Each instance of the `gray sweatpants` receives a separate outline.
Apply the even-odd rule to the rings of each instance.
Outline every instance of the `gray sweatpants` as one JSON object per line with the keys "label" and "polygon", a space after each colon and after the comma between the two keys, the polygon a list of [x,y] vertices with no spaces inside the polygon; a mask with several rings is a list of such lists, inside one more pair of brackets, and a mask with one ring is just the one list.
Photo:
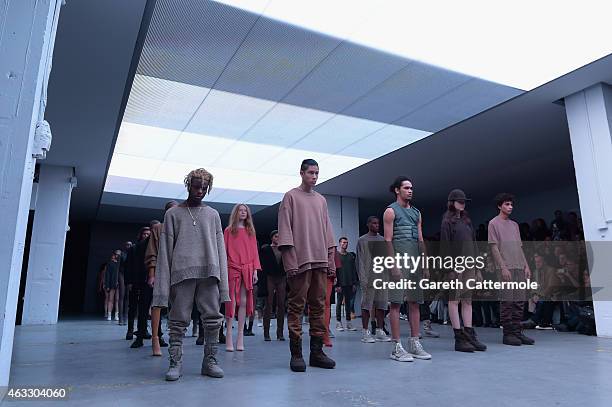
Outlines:
{"label": "gray sweatpants", "polygon": [[182,342],[184,334],[191,321],[191,316],[194,299],[199,312],[201,321],[207,338],[207,343],[217,337],[218,342],[218,332],[221,326],[223,320],[223,316],[220,312],[220,298],[217,279],[213,277],[201,279],[188,279],[171,286],[169,302],[170,306],[168,322],[168,327],[170,343],[170,347],[182,346]]}

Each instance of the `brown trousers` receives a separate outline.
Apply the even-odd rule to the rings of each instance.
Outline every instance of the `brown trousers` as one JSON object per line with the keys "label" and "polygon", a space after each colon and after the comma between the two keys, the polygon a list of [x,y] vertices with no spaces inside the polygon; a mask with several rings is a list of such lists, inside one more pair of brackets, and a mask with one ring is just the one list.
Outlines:
{"label": "brown trousers", "polygon": [[302,334],[302,329],[301,318],[303,314],[305,305],[308,304],[309,316],[310,336],[323,338],[326,332],[324,320],[325,302],[327,279],[327,268],[319,268],[305,271],[287,279],[289,287],[288,304],[288,324],[289,336],[291,340],[301,340]]}
{"label": "brown trousers", "polygon": [[264,309],[264,332],[269,335],[270,323],[274,299],[276,296],[276,309],[277,331],[277,337],[284,337],[283,333],[285,313],[286,287],[287,283],[287,279],[285,275],[267,275],[267,293],[268,293]]}
{"label": "brown trousers", "polygon": [[[500,292],[502,300],[500,306],[500,322],[503,328],[504,334],[520,332],[521,328],[521,323],[523,315],[524,302],[526,301],[526,294],[525,290],[503,290]],[[511,281],[518,282],[525,281],[524,269],[510,269],[512,276]]]}

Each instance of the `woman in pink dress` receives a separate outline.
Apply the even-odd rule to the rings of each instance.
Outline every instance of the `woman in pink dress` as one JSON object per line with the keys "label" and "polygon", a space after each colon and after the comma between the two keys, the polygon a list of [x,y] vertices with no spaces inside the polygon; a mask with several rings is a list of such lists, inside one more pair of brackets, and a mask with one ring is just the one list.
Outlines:
{"label": "woman in pink dress", "polygon": [[248,206],[244,204],[237,204],[233,209],[230,216],[229,225],[224,231],[224,237],[228,260],[228,277],[231,302],[225,304],[225,309],[227,325],[226,342],[226,351],[233,351],[232,324],[236,309],[238,309],[238,332],[235,350],[244,351],[244,324],[247,315],[252,316],[254,311],[253,302],[253,287],[257,280],[257,273],[261,268],[258,252],[256,237],[251,212]]}

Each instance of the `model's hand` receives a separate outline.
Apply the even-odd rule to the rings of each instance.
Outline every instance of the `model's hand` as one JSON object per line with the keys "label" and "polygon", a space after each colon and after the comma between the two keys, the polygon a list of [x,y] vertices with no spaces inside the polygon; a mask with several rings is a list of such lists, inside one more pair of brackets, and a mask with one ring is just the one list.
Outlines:
{"label": "model's hand", "polygon": [[257,284],[258,280],[257,274],[257,270],[253,275],[253,285]]}
{"label": "model's hand", "polygon": [[341,287],[336,287],[335,289],[336,293],[341,293],[342,289],[341,291]]}
{"label": "model's hand", "polygon": [[509,270],[505,267],[501,269],[502,279],[505,281],[510,281],[512,277],[512,276]]}
{"label": "model's hand", "polygon": [[422,273],[423,279],[425,279],[429,280],[430,276],[430,273],[428,268],[424,268]]}
{"label": "model's hand", "polygon": [[525,269],[525,279],[530,279],[531,277],[531,272],[529,267],[527,266]]}
{"label": "model's hand", "polygon": [[402,274],[400,270],[397,268],[393,268],[391,271],[391,276],[392,280],[397,281],[398,281],[402,278]]}
{"label": "model's hand", "polygon": [[153,288],[155,280],[155,277],[153,276],[149,276],[147,280],[147,284],[152,288]]}
{"label": "model's hand", "polygon": [[481,282],[483,281],[483,278],[482,273],[480,270],[476,272],[476,281]]}

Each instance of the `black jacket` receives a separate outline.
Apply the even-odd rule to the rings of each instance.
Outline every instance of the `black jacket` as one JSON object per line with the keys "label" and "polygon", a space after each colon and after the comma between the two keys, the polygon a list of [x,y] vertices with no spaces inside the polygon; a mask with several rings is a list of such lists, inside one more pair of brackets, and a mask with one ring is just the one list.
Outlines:
{"label": "black jacket", "polygon": [[125,280],[126,284],[146,284],[148,273],[144,262],[146,249],[148,245],[149,240],[148,238],[137,243],[130,248],[127,253],[127,258],[125,264]]}

